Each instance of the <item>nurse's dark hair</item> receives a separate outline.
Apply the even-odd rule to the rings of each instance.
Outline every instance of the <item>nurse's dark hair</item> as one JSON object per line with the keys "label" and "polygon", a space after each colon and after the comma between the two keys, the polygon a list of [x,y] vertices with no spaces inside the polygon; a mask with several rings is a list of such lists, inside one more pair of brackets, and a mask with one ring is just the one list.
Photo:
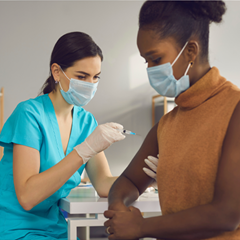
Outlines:
{"label": "nurse's dark hair", "polygon": [[54,62],[61,66],[62,70],[64,70],[74,65],[75,62],[82,59],[87,57],[91,57],[100,56],[101,60],[103,60],[103,55],[101,50],[99,47],[88,34],[81,32],[70,32],[60,37],[56,43],[54,47],[51,55],[50,64],[50,75],[44,84],[41,90],[40,94],[46,94],[56,90],[56,84],[51,72],[51,67]]}
{"label": "nurse's dark hair", "polygon": [[222,16],[226,10],[226,4],[222,1],[165,1],[160,0],[156,1],[146,1],[141,8],[139,16],[139,28],[148,30],[149,29],[154,31],[159,34],[160,40],[169,37],[173,37],[176,41],[181,49],[190,38],[192,36],[198,37],[200,49],[201,58],[203,61],[208,60],[209,31],[209,24],[213,22],[220,23],[222,20]]}

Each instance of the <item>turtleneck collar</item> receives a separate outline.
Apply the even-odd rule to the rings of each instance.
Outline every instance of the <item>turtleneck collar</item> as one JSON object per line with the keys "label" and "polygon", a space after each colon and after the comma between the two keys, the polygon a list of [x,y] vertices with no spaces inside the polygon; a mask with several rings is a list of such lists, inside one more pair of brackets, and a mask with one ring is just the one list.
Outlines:
{"label": "turtleneck collar", "polygon": [[216,93],[219,87],[223,85],[226,81],[226,79],[220,76],[219,70],[215,67],[212,67],[206,74],[188,89],[177,97],[175,98],[175,102],[179,107],[184,108],[190,109],[194,108],[198,106],[204,102]]}

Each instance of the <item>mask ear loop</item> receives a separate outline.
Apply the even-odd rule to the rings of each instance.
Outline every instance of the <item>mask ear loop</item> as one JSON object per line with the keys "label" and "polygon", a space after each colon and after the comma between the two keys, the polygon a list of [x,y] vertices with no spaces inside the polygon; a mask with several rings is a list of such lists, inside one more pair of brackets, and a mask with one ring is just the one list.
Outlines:
{"label": "mask ear loop", "polygon": [[[70,81],[70,80],[62,69],[60,65],[59,66],[62,72],[69,81]],[[62,91],[63,90],[64,91],[61,85],[60,81],[59,80],[59,85]]]}
{"label": "mask ear loop", "polygon": [[193,66],[193,61],[190,61],[186,70],[184,74],[184,77],[186,75],[189,69],[189,68]]}
{"label": "mask ear loop", "polygon": [[175,60],[173,61],[172,66],[173,66],[180,56],[181,54],[184,50],[188,43],[188,41],[187,41],[180,52],[179,53]]}
{"label": "mask ear loop", "polygon": [[60,81],[59,80],[59,85],[62,91],[63,90],[64,91],[61,85]]}
{"label": "mask ear loop", "polygon": [[60,65],[59,66],[62,72],[69,81],[70,81],[70,80],[62,69]]}

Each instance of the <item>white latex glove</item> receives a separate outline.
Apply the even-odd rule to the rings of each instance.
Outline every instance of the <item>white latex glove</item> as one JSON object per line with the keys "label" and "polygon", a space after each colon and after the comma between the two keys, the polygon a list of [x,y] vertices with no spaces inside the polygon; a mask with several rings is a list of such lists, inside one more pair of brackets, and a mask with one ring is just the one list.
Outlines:
{"label": "white latex glove", "polygon": [[159,153],[157,156],[158,158],[152,156],[148,156],[148,158],[143,161],[148,165],[150,169],[144,167],[143,170],[146,174],[155,180],[155,182],[150,186],[152,186],[156,189],[158,189],[156,180],[157,174],[156,174],[158,163]]}
{"label": "white latex glove", "polygon": [[113,143],[124,139],[125,137],[121,132],[116,129],[118,129],[122,130],[123,126],[117,123],[107,123],[97,126],[96,128],[85,140],[84,142],[80,144],[73,148],[77,151],[77,152],[82,158],[84,163],[85,163],[91,158],[98,153],[106,149]]}

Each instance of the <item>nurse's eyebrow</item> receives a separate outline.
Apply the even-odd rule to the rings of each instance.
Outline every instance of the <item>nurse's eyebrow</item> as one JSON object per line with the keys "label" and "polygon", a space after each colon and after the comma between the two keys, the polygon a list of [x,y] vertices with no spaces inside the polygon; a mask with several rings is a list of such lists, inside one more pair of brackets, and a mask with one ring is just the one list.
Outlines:
{"label": "nurse's eyebrow", "polygon": [[[76,71],[76,73],[79,73],[84,74],[88,76],[90,76],[90,74],[82,71]],[[102,72],[100,72],[95,75],[98,75]]]}

